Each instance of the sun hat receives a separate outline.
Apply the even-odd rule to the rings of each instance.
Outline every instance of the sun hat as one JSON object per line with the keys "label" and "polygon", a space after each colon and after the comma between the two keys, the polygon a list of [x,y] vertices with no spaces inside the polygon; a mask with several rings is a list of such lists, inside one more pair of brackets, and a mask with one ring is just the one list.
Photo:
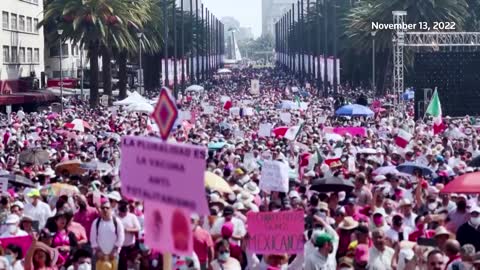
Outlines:
{"label": "sun hat", "polygon": [[341,221],[338,227],[341,229],[346,230],[350,230],[355,229],[358,225],[359,223],[353,219],[353,217],[348,216],[344,218],[342,222]]}
{"label": "sun hat", "polygon": [[450,233],[445,227],[441,226],[439,227],[435,230],[434,238],[435,237],[443,235],[447,235],[450,236]]}
{"label": "sun hat", "polygon": [[258,186],[255,182],[252,181],[248,181],[244,186],[244,190],[248,192],[253,195],[256,195],[260,193],[260,190]]}

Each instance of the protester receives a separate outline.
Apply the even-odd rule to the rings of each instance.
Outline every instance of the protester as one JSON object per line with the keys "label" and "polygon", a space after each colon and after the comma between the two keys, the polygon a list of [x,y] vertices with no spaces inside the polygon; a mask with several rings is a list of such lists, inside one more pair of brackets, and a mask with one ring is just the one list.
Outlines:
{"label": "protester", "polygon": [[[193,254],[173,254],[172,269],[242,269],[255,270],[278,269],[398,269],[455,269],[459,267],[478,266],[480,211],[478,197],[474,194],[443,192],[457,176],[475,173],[479,170],[473,161],[479,156],[478,123],[471,117],[443,118],[444,131],[434,131],[431,117],[414,120],[414,103],[407,100],[400,102],[393,96],[375,96],[373,91],[342,85],[337,93],[330,91],[320,98],[315,84],[311,80],[308,87],[280,68],[245,68],[233,71],[228,77],[215,76],[203,85],[206,91],[182,91],[176,102],[180,112],[168,142],[205,147],[205,170],[225,182],[223,186],[206,185],[204,194],[208,204],[209,215],[190,214]],[[159,137],[159,130],[149,113],[132,111],[128,105],[89,109],[86,103],[76,97],[66,97],[62,114],[53,106],[29,113],[27,109],[0,116],[0,168],[17,178],[29,180],[27,184],[9,183],[8,189],[0,199],[0,236],[14,243],[0,259],[15,270],[26,269],[162,269],[165,255],[146,244],[155,236],[147,235],[145,222],[152,219],[140,198],[131,198],[122,193],[122,135]],[[281,213],[285,211],[298,211],[303,215],[304,229],[296,233],[302,236],[297,253],[275,252],[257,254],[248,248],[252,239],[250,217],[259,212]],[[282,162],[288,170],[274,175],[289,175],[285,192],[265,190],[265,163],[270,161]],[[337,108],[358,101],[368,105],[375,112],[371,117],[357,116],[342,117],[334,115]],[[251,79],[260,79],[261,95],[250,94]],[[159,93],[158,89],[147,91],[142,98],[154,104]],[[41,161],[25,158],[25,152],[42,151]],[[25,255],[16,246],[33,241]],[[325,180],[338,181],[334,188],[325,188]],[[405,162],[416,164],[405,170],[400,167]]]}

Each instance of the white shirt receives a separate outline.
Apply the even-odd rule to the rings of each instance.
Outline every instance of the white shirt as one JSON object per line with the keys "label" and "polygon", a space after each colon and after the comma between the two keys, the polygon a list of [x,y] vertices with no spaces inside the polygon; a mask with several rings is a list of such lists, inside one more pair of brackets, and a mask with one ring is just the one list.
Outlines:
{"label": "white shirt", "polygon": [[394,254],[395,253],[393,249],[387,246],[385,246],[385,250],[382,252],[377,249],[374,247],[370,248],[369,252],[368,269],[371,270],[391,270],[391,264]]}
{"label": "white shirt", "polygon": [[416,214],[412,213],[411,213],[409,217],[406,217],[406,215],[403,219],[403,223],[404,225],[410,227],[408,228],[414,229],[416,228],[415,224],[415,220],[417,216]]}
{"label": "white shirt", "polygon": [[52,217],[52,212],[49,205],[39,200],[36,206],[30,203],[28,203],[25,207],[24,211],[24,215],[32,217],[32,219],[38,221],[39,223],[39,228],[40,230],[44,228],[46,224],[48,218]]}
{"label": "white shirt", "polygon": [[[134,214],[130,213],[127,213],[125,217],[122,217],[118,216],[118,218],[121,222],[122,223],[124,228],[127,229],[136,229],[140,231],[140,224],[137,218]],[[135,244],[136,238],[134,233],[125,232],[125,239],[123,243],[123,246],[131,246]]]}
{"label": "white shirt", "polygon": [[115,235],[115,225],[113,219],[117,217],[111,217],[113,218],[107,221],[100,218],[100,223],[98,227],[98,234],[97,231],[97,226],[98,218],[93,221],[91,228],[90,236],[90,240],[92,248],[98,248],[105,254],[110,254],[116,246],[116,248],[120,249],[125,239],[125,234],[123,225],[121,221],[117,219],[117,230]]}
{"label": "white shirt", "polygon": [[[393,242],[399,242],[399,232],[390,227],[389,229],[385,231],[385,236]],[[406,241],[407,241],[409,236],[412,231],[413,230],[408,227],[404,227],[403,230],[403,240]]]}
{"label": "white shirt", "polygon": [[8,231],[5,231],[5,232],[1,234],[0,238],[16,237],[27,236],[28,236],[28,233],[20,229],[18,229],[16,234],[12,234]]}
{"label": "white shirt", "polygon": [[[246,230],[244,222],[240,219],[236,217],[233,217],[231,221],[232,222],[234,227],[233,236],[236,237],[244,237],[246,234]],[[225,218],[221,217],[216,220],[213,225],[211,229],[211,232],[212,236],[215,235],[221,235],[221,229],[225,222]]]}

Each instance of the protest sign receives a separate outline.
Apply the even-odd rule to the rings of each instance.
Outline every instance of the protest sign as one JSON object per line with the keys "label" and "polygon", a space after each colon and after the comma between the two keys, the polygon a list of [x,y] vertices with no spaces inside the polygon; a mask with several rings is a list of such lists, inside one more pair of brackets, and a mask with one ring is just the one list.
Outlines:
{"label": "protest sign", "polygon": [[282,162],[278,161],[265,161],[262,167],[261,177],[260,182],[260,189],[265,191],[269,191],[288,192],[288,185],[289,169],[288,165]]}
{"label": "protest sign", "polygon": [[176,207],[166,204],[149,201],[145,201],[145,218],[144,222],[145,226],[145,235],[149,236],[145,238],[145,243],[148,247],[160,252],[171,252],[180,255],[190,256],[193,251],[193,239],[190,218],[191,212],[188,211],[180,207]]}
{"label": "protest sign", "polygon": [[238,129],[234,131],[234,136],[237,138],[244,138],[245,136],[245,132],[241,130],[238,130]]}
{"label": "protest sign", "polygon": [[244,156],[243,164],[246,169],[246,170],[250,172],[258,168],[258,165],[256,161],[253,153],[251,152],[247,153]]}
{"label": "protest sign", "polygon": [[11,237],[1,238],[0,242],[3,249],[6,249],[8,245],[13,244],[19,246],[22,250],[23,254],[27,254],[28,249],[29,249],[32,244],[32,236],[28,235],[29,236],[25,236]]}
{"label": "protest sign", "polygon": [[259,95],[260,93],[260,83],[258,79],[253,79],[255,80],[251,80],[251,83],[250,94],[255,95]]}
{"label": "protest sign", "polygon": [[230,113],[230,115],[235,116],[239,116],[240,114],[240,108],[238,107],[231,107],[229,111]]}
{"label": "protest sign", "polygon": [[227,101],[231,100],[230,97],[226,96],[221,96],[220,100],[222,104],[226,102]]}
{"label": "protest sign", "polygon": [[250,107],[247,107],[243,108],[243,110],[245,112],[243,112],[245,116],[253,116],[254,114],[254,109]]}
{"label": "protest sign", "polygon": [[251,252],[257,254],[299,254],[303,252],[304,248],[304,215],[302,211],[286,211],[284,212],[262,212],[258,213],[250,212],[247,215],[247,221],[248,233],[250,237],[247,243],[247,249]]}
{"label": "protest sign", "polygon": [[319,124],[325,124],[327,119],[327,117],[325,116],[320,116],[318,119]]}
{"label": "protest sign", "polygon": [[281,111],[280,116],[281,121],[285,123],[286,124],[290,124],[291,120],[291,114],[287,112],[282,112]]}
{"label": "protest sign", "polygon": [[204,106],[203,109],[204,114],[213,114],[214,112],[214,106]]}
{"label": "protest sign", "polygon": [[100,105],[105,106],[103,107],[108,107],[109,96],[107,95],[102,95],[100,98]]}
{"label": "protest sign", "polygon": [[187,120],[191,120],[192,116],[190,111],[186,111],[186,110],[184,111],[179,111],[179,116],[177,117],[181,120],[179,121]]}
{"label": "protest sign", "polygon": [[8,187],[8,175],[4,176],[0,176],[0,193],[1,191],[4,195],[7,191]]}
{"label": "protest sign", "polygon": [[122,151],[122,159],[120,170],[122,193],[135,198],[168,204],[177,207],[181,207],[200,214],[208,214],[209,210],[204,194],[204,180],[205,162],[207,148],[185,144],[167,143],[156,138],[146,137],[124,136],[122,140],[121,153]]}
{"label": "protest sign", "polygon": [[270,123],[262,123],[261,125],[260,123],[258,135],[260,137],[267,137],[271,136],[272,126]]}

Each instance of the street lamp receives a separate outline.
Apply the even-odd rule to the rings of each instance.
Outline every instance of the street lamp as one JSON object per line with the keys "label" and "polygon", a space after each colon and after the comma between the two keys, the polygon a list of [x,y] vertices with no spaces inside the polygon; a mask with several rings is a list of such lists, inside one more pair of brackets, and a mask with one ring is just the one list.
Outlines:
{"label": "street lamp", "polygon": [[62,41],[61,37],[63,33],[63,29],[58,29],[57,32],[59,36],[59,52],[60,56],[59,60],[60,72],[60,94],[61,102],[60,100],[61,108],[61,114],[63,117],[63,70],[62,66],[63,56],[62,45]]}
{"label": "street lamp", "polygon": [[376,68],[375,70],[375,56],[376,52],[375,47],[375,39],[376,31],[372,31],[371,33],[372,39],[372,89],[375,93],[376,88],[375,75]]}
{"label": "street lamp", "polygon": [[143,78],[142,59],[142,40],[143,34],[144,33],[140,32],[136,34],[139,40],[139,70],[138,75],[139,93],[142,94],[143,94],[142,88],[143,82]]}

